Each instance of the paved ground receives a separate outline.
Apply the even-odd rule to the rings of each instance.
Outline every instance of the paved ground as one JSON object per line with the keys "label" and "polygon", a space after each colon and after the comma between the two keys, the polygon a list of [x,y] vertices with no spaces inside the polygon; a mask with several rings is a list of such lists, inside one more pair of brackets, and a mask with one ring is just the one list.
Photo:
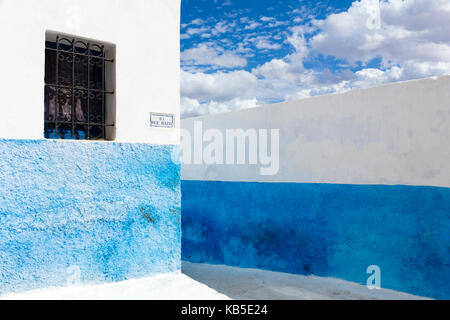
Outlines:
{"label": "paved ground", "polygon": [[214,266],[199,264],[194,264],[185,262],[183,265],[183,273],[193,279],[204,284],[233,299],[286,299],[305,300],[318,299],[322,300],[337,299],[399,299],[403,300],[416,299],[423,299],[423,298],[391,290],[370,290],[365,286],[342,280],[330,278],[324,278],[312,276],[304,276],[253,269],[243,269],[224,266]]}
{"label": "paved ground", "polygon": [[186,300],[245,299],[350,299],[422,299],[418,297],[390,290],[370,290],[363,286],[342,280],[310,276],[309,277],[251,269],[243,269],[224,266],[214,266],[203,264],[185,263],[183,265],[183,273],[165,274],[147,278],[108,284],[76,286],[63,288],[53,288],[37,290],[24,293],[6,295],[0,298],[5,299],[139,299],[175,299]]}

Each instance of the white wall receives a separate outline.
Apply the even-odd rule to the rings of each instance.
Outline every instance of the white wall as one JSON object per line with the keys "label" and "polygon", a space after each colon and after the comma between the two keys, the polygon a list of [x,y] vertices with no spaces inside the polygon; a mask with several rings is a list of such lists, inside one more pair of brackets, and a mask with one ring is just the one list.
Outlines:
{"label": "white wall", "polygon": [[116,142],[139,142],[161,144],[179,144],[179,129],[164,129],[150,128],[150,112],[175,114],[177,128],[179,124],[179,36],[180,0],[0,0],[0,37],[2,44],[0,55],[0,138],[43,139],[45,35],[46,30],[53,30],[68,34],[112,43],[116,45],[116,105],[117,111],[116,126]]}
{"label": "white wall", "polygon": [[204,129],[215,128],[223,130],[230,128],[271,128],[280,129],[280,170],[276,176],[260,176],[260,165],[182,165],[182,179],[187,180],[248,181],[283,182],[362,184],[393,184],[439,186],[450,187],[450,75],[441,77],[412,81],[353,91],[342,94],[322,96],[291,102],[272,105],[247,110],[183,120],[182,127],[192,131],[194,121],[202,120]]}

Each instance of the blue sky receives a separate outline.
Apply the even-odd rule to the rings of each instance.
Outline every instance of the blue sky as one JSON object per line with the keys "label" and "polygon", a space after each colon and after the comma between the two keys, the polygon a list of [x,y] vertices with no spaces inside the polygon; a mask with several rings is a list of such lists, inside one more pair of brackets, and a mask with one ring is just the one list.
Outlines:
{"label": "blue sky", "polygon": [[320,0],[182,0],[181,31],[181,73],[182,116],[187,117],[254,107],[265,104],[305,98],[312,96],[340,92],[387,83],[450,73],[450,0]]}
{"label": "blue sky", "polygon": [[[296,25],[296,20],[302,18],[304,23],[313,18],[323,18],[331,12],[337,12],[347,9],[352,2],[351,0],[332,1],[264,0],[257,1],[243,0],[226,1],[200,0],[182,0],[182,28],[184,36],[181,41],[181,50],[189,49],[207,40],[219,42],[229,50],[233,50],[247,36],[251,36],[257,33],[262,36],[267,36],[271,38],[272,48],[262,48],[264,43],[250,43],[247,47],[252,50],[245,69],[249,70],[273,58],[281,58],[295,49],[283,40],[288,33],[290,26]],[[197,33],[192,36],[188,32],[201,31],[202,28],[213,29],[218,21],[224,21],[230,28],[222,33]],[[192,21],[200,23],[201,19],[201,24],[191,25]],[[233,23],[237,24],[230,27]]]}

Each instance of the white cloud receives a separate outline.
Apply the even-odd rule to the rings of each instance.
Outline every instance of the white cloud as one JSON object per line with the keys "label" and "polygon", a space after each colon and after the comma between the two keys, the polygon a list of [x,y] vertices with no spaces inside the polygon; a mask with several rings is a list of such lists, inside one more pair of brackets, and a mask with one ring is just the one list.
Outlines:
{"label": "white cloud", "polygon": [[247,25],[246,25],[244,29],[247,30],[251,30],[255,29],[260,26],[262,25],[259,22],[253,21],[251,22]]}
{"label": "white cloud", "polygon": [[247,60],[239,55],[232,52],[224,51],[221,48],[209,43],[202,43],[196,47],[189,49],[184,50],[181,54],[181,62],[185,65],[207,65],[223,67],[227,68],[242,67],[247,66]]}
{"label": "white cloud", "polygon": [[209,28],[205,27],[200,27],[198,28],[188,28],[185,33],[190,34],[188,35],[193,35],[205,33],[205,32],[209,31]]}
{"label": "white cloud", "polygon": [[238,20],[242,23],[247,23],[251,20],[247,17],[242,17]]}
{"label": "white cloud", "polygon": [[[266,93],[272,91],[273,97],[288,100],[344,91],[398,81],[450,73],[450,42],[448,38],[450,33],[450,18],[449,1],[439,0],[435,2],[420,0],[393,0],[381,2],[379,25],[371,19],[375,16],[372,5],[374,0],[357,1],[345,12],[330,15],[324,20],[315,20],[312,26],[304,25],[291,28],[292,34],[287,40],[296,50],[294,54],[288,55],[282,59],[274,59],[256,68],[252,72],[260,78],[260,87],[264,86]],[[359,62],[366,63],[375,58],[382,58],[382,68],[364,68],[353,73],[347,69],[337,74],[327,70],[316,72],[310,69],[305,69],[303,61],[315,53],[328,55],[348,61],[352,66]],[[317,31],[311,41],[305,41],[304,33]],[[433,23],[433,16],[438,23]]]}
{"label": "white cloud", "polygon": [[267,22],[275,20],[275,18],[273,17],[268,17],[264,16],[260,18],[261,21],[266,22]]}
{"label": "white cloud", "polygon": [[234,24],[230,24],[226,21],[219,21],[215,26],[212,31],[212,34],[216,35],[224,33],[230,32],[232,27],[234,27]]}
{"label": "white cloud", "polygon": [[393,26],[399,26],[405,29],[417,32],[417,35],[421,36],[429,41],[450,43],[450,1],[446,0],[436,0],[394,1],[390,1],[381,3],[381,16],[384,23]]}
{"label": "white cloud", "polygon": [[[182,52],[182,60],[184,67],[182,74],[182,112],[184,117],[242,109],[277,101],[299,99],[317,95],[340,92],[387,83],[450,73],[450,0],[382,0],[379,7],[374,7],[375,0],[355,1],[349,9],[340,13],[328,15],[325,19],[306,22],[309,14],[303,9],[292,12],[301,16],[296,23],[304,23],[290,28],[290,34],[280,33],[295,51],[281,58],[272,59],[254,68],[249,72],[244,70],[228,72],[205,73],[198,66],[208,65],[230,68],[243,68],[248,64],[243,54],[249,57],[253,54],[248,47],[252,42],[256,48],[266,51],[280,48],[280,38],[274,42],[274,34],[270,38],[258,29],[260,22],[244,17],[239,20],[243,25],[241,29],[257,29],[243,36],[233,50],[226,51],[219,46],[230,46],[224,43],[218,46],[208,42]],[[339,59],[339,68],[361,67],[356,71],[345,69],[338,71],[307,69],[304,62],[316,58],[319,54]],[[282,23],[269,17],[263,17],[258,20],[264,23],[262,28],[269,28],[270,24]],[[230,24],[222,23],[215,26],[216,33],[227,32],[231,30]],[[368,63],[376,58],[381,60],[381,66],[369,67]],[[312,38],[304,37],[313,34]]]}
{"label": "white cloud", "polygon": [[265,39],[258,39],[255,45],[258,49],[268,49],[272,50],[279,49],[281,48],[281,44],[277,43],[270,42],[269,40]]}
{"label": "white cloud", "polygon": [[199,18],[193,20],[189,23],[187,23],[181,24],[181,28],[183,28],[183,29],[191,25],[200,25],[204,23],[205,23],[205,21]]}
{"label": "white cloud", "polygon": [[206,102],[201,103],[196,99],[191,99],[186,97],[182,97],[181,102],[181,112],[183,118],[201,116],[201,115],[221,113],[257,107],[258,106],[258,102],[256,98],[245,99],[237,98],[222,102],[219,102],[211,100]]}
{"label": "white cloud", "polygon": [[[352,63],[360,62],[367,62],[375,58],[381,57],[386,65],[402,64],[409,61],[422,62],[450,62],[450,11],[448,7],[449,0],[393,0],[380,2],[379,15],[371,9],[375,0],[363,0],[354,2],[348,11],[328,16],[325,20],[316,21],[315,24],[322,30],[310,42],[311,48],[316,52],[346,60]],[[379,23],[372,23],[373,19],[379,19]]]}
{"label": "white cloud", "polygon": [[288,41],[296,50],[294,54],[287,55],[284,59],[274,59],[252,70],[252,73],[260,77],[268,79],[279,79],[289,81],[302,80],[305,75],[305,69],[303,63],[304,59],[308,53],[307,44],[305,38],[297,33],[295,33],[290,38],[289,36]]}
{"label": "white cloud", "polygon": [[195,18],[192,22],[191,20],[191,24],[196,25],[200,25],[204,23],[204,21],[202,19],[198,18],[196,20]]}
{"label": "white cloud", "polygon": [[[293,93],[286,95],[286,100],[290,101],[319,95],[335,93],[340,93],[359,88],[364,88],[391,82],[400,80],[403,75],[403,69],[399,67],[393,67],[384,71],[374,68],[368,68],[355,72],[350,79],[341,79],[334,81],[328,81],[325,78],[323,83],[315,79],[304,88],[302,88]],[[323,80],[323,74],[319,76]]]}
{"label": "white cloud", "polygon": [[217,101],[221,102],[231,100],[235,98],[254,98],[253,91],[257,84],[257,77],[246,71],[241,70],[226,73],[220,71],[212,74],[200,73],[181,72],[181,96],[192,99],[196,99],[200,101]]}

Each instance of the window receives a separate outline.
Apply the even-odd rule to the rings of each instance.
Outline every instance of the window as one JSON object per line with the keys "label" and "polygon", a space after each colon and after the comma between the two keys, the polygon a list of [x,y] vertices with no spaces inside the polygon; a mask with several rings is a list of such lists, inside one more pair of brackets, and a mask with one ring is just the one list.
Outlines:
{"label": "window", "polygon": [[64,35],[52,33],[48,33],[45,48],[45,92],[44,134],[45,138],[50,139],[110,140],[114,139],[115,106],[114,87],[114,75],[115,71],[114,60],[114,46]]}

